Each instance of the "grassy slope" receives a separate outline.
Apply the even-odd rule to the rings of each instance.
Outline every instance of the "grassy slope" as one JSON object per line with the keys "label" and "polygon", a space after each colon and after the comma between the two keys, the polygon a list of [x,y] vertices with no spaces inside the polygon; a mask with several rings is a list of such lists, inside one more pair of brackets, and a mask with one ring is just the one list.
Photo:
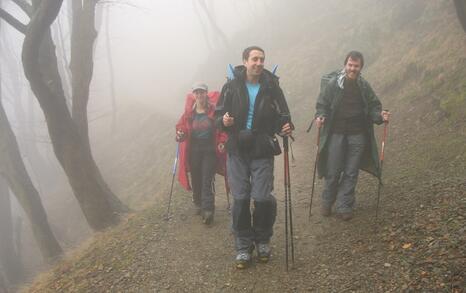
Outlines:
{"label": "grassy slope", "polygon": [[[243,48],[236,44],[248,44],[248,39],[256,39],[253,43],[264,44],[270,64],[278,63],[281,83],[288,97],[299,135],[301,130],[306,128],[314,112],[313,108],[318,91],[319,79],[322,74],[339,68],[345,53],[352,49],[362,50],[366,57],[364,75],[371,83],[386,107],[393,112],[393,122],[391,127],[393,143],[403,142],[403,149],[408,145],[413,147],[411,158],[422,157],[418,169],[426,169],[429,164],[435,165],[442,157],[441,147],[452,148],[446,161],[452,161],[453,153],[457,153],[455,157],[465,158],[459,146],[463,143],[461,133],[464,129],[465,114],[462,108],[466,106],[465,90],[466,60],[465,46],[466,38],[458,25],[450,1],[412,1],[410,5],[398,0],[393,4],[374,4],[370,1],[359,0],[358,4],[368,7],[362,11],[354,8],[357,4],[349,5],[346,9],[339,6],[340,11],[337,15],[334,11],[339,1],[329,1],[318,18],[305,19],[305,11],[293,19],[294,30],[282,28],[268,28],[274,31],[273,37],[260,35],[256,38],[240,34],[238,42],[231,42],[238,52]],[[111,160],[116,154],[106,152],[107,145],[99,151],[106,170],[123,169],[133,173],[125,174],[111,172],[111,185],[116,184],[123,197],[127,199],[129,185],[139,186],[150,178],[159,178],[145,192],[154,193],[156,185],[165,181],[168,177],[160,177],[170,169],[175,146],[172,140],[173,118],[157,114],[151,116],[143,109],[134,109],[124,118],[128,125],[115,140],[124,142],[116,145],[118,160]],[[218,76],[219,68],[224,69],[225,59],[233,62],[238,58],[230,53],[216,53],[209,62],[208,67],[201,70],[208,76]],[[444,139],[429,140],[429,144],[421,143],[429,132],[439,129]],[[143,194],[134,195],[134,206],[147,199]],[[280,10],[281,18],[293,15],[296,11]],[[412,132],[425,135],[412,136]],[[407,136],[414,141],[404,141]],[[351,19],[347,23],[341,19]]]}
{"label": "grassy slope", "polygon": [[174,117],[161,112],[153,112],[153,106],[133,105],[126,107],[126,111],[119,119],[123,122],[115,136],[97,144],[95,153],[109,184],[122,199],[127,204],[133,209],[140,209],[160,199],[158,194],[165,194],[169,187],[171,167],[175,154],[176,145],[173,134],[174,125],[176,121]]}
{"label": "grassy slope", "polygon": [[[382,202],[382,225],[380,234],[376,237],[366,234],[364,223],[356,221],[355,225],[362,225],[354,232],[362,239],[351,239],[344,227],[332,226],[335,231],[328,230],[316,236],[317,248],[313,251],[322,265],[335,266],[335,261],[324,246],[333,243],[337,252],[345,253],[342,245],[353,245],[352,257],[359,259],[360,267],[368,266],[368,279],[385,278],[377,284],[386,290],[408,289],[447,290],[445,283],[454,286],[465,279],[463,274],[458,275],[458,260],[464,260],[464,199],[464,175],[466,171],[465,89],[466,85],[466,37],[458,24],[450,1],[395,1],[383,4],[360,0],[336,14],[332,8],[339,3],[332,0],[318,18],[304,19],[305,11],[293,20],[293,31],[276,28],[273,36],[257,37],[254,42],[272,48],[267,51],[268,59],[280,64],[281,82],[288,95],[294,118],[298,127],[297,134],[302,149],[311,149],[311,139],[303,134],[313,110],[320,75],[339,67],[344,54],[352,48],[365,52],[367,64],[364,73],[384,103],[393,113],[387,146],[385,173],[386,188]],[[124,169],[132,172],[114,172],[112,182],[118,185],[124,198],[150,199],[153,194],[165,195],[170,175],[163,169],[170,169],[172,145],[161,145],[153,136],[141,134],[151,132],[156,121],[154,117],[147,117],[136,129],[128,130],[127,139],[133,142],[121,149],[117,160],[107,164],[109,170]],[[132,258],[128,250],[119,250],[128,242],[144,241],[145,229],[157,218],[148,216],[152,211],[147,210],[111,232],[100,236],[75,258],[65,261],[34,287],[37,292],[53,283],[75,288],[92,288],[92,284],[79,281],[84,273],[99,273],[98,255],[102,255],[100,262],[107,262],[111,258]],[[382,272],[369,263],[381,260],[397,269],[390,273]],[[343,263],[335,270],[353,281],[359,276],[346,270]],[[372,188],[370,179],[363,175],[360,190],[360,194]],[[212,68],[223,68],[224,54],[210,61]],[[129,266],[123,262],[113,262],[116,269],[123,270]],[[313,276],[316,285],[329,286],[323,280]],[[362,202],[363,214],[370,213],[368,203]],[[310,273],[327,278],[321,269]],[[151,152],[154,146],[160,147],[164,153]],[[158,205],[156,214],[161,216],[163,207]],[[347,235],[349,242],[342,242],[341,235]],[[355,9],[359,3],[365,6],[364,10]],[[115,255],[119,251],[124,251],[126,257]],[[157,183],[163,183],[162,191],[158,190]],[[354,291],[366,289],[355,285]],[[117,240],[119,247],[111,249]],[[295,13],[284,10],[282,14]],[[139,136],[132,136],[136,130]]]}

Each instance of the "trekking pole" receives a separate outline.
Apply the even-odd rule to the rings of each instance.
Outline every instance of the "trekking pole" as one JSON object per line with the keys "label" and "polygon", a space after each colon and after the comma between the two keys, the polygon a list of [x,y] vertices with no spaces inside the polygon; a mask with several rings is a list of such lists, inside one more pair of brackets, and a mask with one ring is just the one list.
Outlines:
{"label": "trekking pole", "polygon": [[288,235],[288,200],[287,179],[286,160],[285,141],[285,137],[283,138],[284,150],[284,178],[285,202],[285,254],[286,266],[286,270],[288,273],[289,257],[289,251],[288,249],[289,247],[288,242],[289,244]]}
{"label": "trekking pole", "polygon": [[289,254],[288,225],[288,199],[287,178],[286,157],[285,143],[286,139],[284,136],[283,140],[284,148],[284,179],[285,199],[285,253],[286,267],[286,271],[288,271],[289,267]]}
{"label": "trekking pole", "polygon": [[[376,228],[377,230],[378,220],[378,214],[380,198],[381,191],[382,185],[382,171],[384,159],[385,142],[386,140],[388,129],[388,121],[384,121],[384,128],[382,140],[381,144],[380,161],[380,175],[378,187],[376,210],[375,220]],[[389,110],[384,110],[387,111]]]}
{"label": "trekking pole", "polygon": [[313,173],[313,179],[312,183],[311,194],[309,210],[309,221],[312,215],[312,207],[313,199],[315,188],[315,181],[316,177],[317,169],[319,158],[319,154],[320,136],[320,128],[317,128],[317,136],[316,143],[317,147],[316,156]]}
{"label": "trekking pole", "polygon": [[165,220],[167,220],[168,222],[170,215],[170,210],[172,197],[174,182],[176,173],[177,165],[179,154],[179,144],[181,143],[177,143],[176,154],[172,171],[173,176],[172,177],[171,186],[169,196],[168,206],[166,215]]}
{"label": "trekking pole", "polygon": [[[288,199],[288,210],[289,208],[288,216],[289,214],[290,233],[291,243],[290,241],[291,247],[291,251],[292,263],[294,266],[294,238],[293,219],[292,206],[291,185],[290,167],[289,162],[289,151],[288,147],[289,143],[288,138],[287,136],[284,142],[284,148],[286,159],[286,172],[287,176],[286,176]],[[295,140],[290,136],[292,138],[293,142]],[[290,145],[291,147],[291,142]]]}
{"label": "trekking pole", "polygon": [[287,272],[289,267],[289,247],[291,247],[291,256],[292,264],[294,264],[294,253],[293,224],[292,211],[291,188],[290,178],[289,159],[289,153],[288,136],[283,137],[284,157],[284,170],[285,204],[285,237],[286,243],[285,247],[286,261],[286,266]]}
{"label": "trekking pole", "polygon": [[227,210],[230,211],[231,209],[229,193],[230,193],[230,190],[227,178],[227,177],[226,173],[224,177],[225,183],[226,194],[227,200]]}
{"label": "trekking pole", "polygon": [[313,119],[310,124],[310,125],[306,131],[308,133],[311,131],[313,124],[315,120],[316,119]]}

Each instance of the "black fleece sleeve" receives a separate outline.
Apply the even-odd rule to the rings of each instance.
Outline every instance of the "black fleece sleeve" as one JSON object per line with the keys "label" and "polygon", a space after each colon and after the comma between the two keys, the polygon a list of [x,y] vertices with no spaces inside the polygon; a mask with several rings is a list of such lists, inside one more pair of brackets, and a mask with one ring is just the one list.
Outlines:
{"label": "black fleece sleeve", "polygon": [[277,86],[275,92],[276,97],[275,98],[276,103],[277,111],[280,117],[279,125],[277,125],[277,133],[281,132],[281,128],[287,123],[290,123],[291,128],[294,130],[294,126],[291,119],[291,115],[286,99],[282,90],[278,84],[278,80],[277,82]]}
{"label": "black fleece sleeve", "polygon": [[231,112],[231,93],[229,89],[229,83],[226,83],[222,88],[220,96],[218,101],[217,101],[215,113],[215,124],[218,129],[222,131],[228,131],[230,127],[225,127],[223,123],[223,117],[226,112]]}

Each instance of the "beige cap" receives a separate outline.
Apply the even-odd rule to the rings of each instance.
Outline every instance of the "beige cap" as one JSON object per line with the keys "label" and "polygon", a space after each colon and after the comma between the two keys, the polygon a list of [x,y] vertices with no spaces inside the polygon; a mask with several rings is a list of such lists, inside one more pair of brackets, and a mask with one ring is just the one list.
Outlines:
{"label": "beige cap", "polygon": [[196,90],[201,90],[208,91],[208,86],[204,83],[197,82],[199,83],[194,83],[192,87],[192,91],[194,92]]}

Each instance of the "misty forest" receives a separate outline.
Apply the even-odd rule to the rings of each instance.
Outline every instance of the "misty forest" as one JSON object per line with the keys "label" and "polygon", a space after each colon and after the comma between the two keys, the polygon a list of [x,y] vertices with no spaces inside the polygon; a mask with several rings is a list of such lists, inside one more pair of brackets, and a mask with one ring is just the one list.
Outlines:
{"label": "misty forest", "polygon": [[[0,292],[297,292],[464,292],[466,288],[466,0],[313,0],[273,1],[253,0],[0,0]],[[264,71],[273,71],[287,102],[294,127],[292,138],[276,136],[283,152],[272,159],[272,192],[278,205],[266,263],[260,263],[258,242],[246,269],[238,266],[236,218],[237,192],[225,168],[214,177],[212,188],[215,213],[196,215],[196,197],[182,186],[184,164],[195,164],[184,157],[177,120],[189,110],[197,113],[199,91],[218,97],[217,112],[228,91],[221,88],[232,78],[232,67],[244,64],[250,73],[242,51],[249,46],[260,46],[265,56]],[[355,192],[356,202],[350,218],[344,220],[335,212],[321,213],[327,179],[315,174],[326,153],[318,151],[322,132],[316,124],[316,103],[324,93],[324,76],[347,68],[345,57],[351,51],[360,51],[364,57],[361,73],[389,113],[390,120],[374,127],[380,180],[367,172],[360,172]],[[259,222],[261,205],[254,200],[247,207],[254,225]],[[228,159],[222,148],[212,150],[230,164],[229,131],[225,133]],[[246,176],[254,183],[256,174]],[[227,128],[224,117],[218,119]]]}

